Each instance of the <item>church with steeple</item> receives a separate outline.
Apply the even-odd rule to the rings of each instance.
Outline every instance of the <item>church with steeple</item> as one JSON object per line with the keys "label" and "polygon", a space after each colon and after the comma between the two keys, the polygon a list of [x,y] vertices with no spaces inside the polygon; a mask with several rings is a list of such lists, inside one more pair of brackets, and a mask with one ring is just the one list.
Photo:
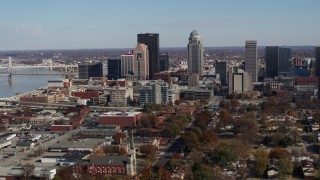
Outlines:
{"label": "church with steeple", "polygon": [[81,172],[81,169],[87,169],[87,171],[91,174],[113,174],[118,175],[133,176],[137,175],[136,149],[134,142],[133,136],[133,132],[131,132],[131,137],[130,148],[127,154],[125,155],[105,155],[101,156],[97,155],[92,155],[89,161],[81,161],[83,162],[77,164],[74,169],[78,172]]}

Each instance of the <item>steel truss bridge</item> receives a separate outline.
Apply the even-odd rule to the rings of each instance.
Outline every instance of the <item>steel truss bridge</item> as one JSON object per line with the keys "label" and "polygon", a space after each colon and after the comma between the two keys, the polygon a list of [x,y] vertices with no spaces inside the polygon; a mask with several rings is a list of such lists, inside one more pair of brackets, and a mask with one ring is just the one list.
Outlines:
{"label": "steel truss bridge", "polygon": [[51,61],[46,61],[40,64],[35,64],[31,65],[25,64],[13,63],[10,57],[9,56],[8,63],[6,64],[0,64],[0,75],[71,75],[75,76],[78,75],[78,64],[65,64],[55,63]]}

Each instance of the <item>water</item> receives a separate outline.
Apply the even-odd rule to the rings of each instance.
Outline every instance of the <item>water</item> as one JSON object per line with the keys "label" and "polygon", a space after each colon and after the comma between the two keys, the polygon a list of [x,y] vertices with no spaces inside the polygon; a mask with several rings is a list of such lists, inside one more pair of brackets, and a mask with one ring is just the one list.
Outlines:
{"label": "water", "polygon": [[48,80],[59,80],[63,79],[63,76],[59,75],[12,75],[12,77],[11,81],[9,80],[7,75],[0,75],[0,98],[4,98],[16,95],[16,93],[22,93],[34,90],[41,87],[46,86]]}

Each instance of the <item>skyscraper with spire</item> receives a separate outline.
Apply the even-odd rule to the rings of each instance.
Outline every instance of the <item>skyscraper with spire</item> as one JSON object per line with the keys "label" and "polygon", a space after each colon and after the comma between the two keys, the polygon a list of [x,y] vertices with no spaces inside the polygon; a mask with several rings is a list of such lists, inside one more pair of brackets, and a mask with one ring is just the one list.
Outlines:
{"label": "skyscraper with spire", "polygon": [[195,30],[193,30],[190,34],[189,38],[188,49],[188,74],[193,74],[195,73],[200,75],[198,76],[202,76],[203,74],[203,46],[201,37],[199,33]]}

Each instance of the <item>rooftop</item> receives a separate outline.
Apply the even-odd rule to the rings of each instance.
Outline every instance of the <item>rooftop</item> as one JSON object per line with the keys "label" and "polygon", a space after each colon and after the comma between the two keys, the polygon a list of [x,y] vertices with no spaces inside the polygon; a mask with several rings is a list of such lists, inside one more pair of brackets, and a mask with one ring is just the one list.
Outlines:
{"label": "rooftop", "polygon": [[58,143],[54,144],[49,147],[51,149],[62,149],[77,148],[81,148],[85,149],[92,148],[97,145],[97,144],[106,142],[106,140],[101,138],[86,138],[88,139],[83,139],[71,141],[62,141]]}
{"label": "rooftop", "polygon": [[130,161],[130,157],[128,156],[122,155],[124,156],[93,156],[90,161],[93,165],[100,166],[124,166]]}
{"label": "rooftop", "polygon": [[108,112],[104,113],[99,117],[104,116],[111,116],[109,117],[116,116],[124,116],[133,117],[137,115],[141,114],[141,112],[121,112],[117,111],[119,112]]}

